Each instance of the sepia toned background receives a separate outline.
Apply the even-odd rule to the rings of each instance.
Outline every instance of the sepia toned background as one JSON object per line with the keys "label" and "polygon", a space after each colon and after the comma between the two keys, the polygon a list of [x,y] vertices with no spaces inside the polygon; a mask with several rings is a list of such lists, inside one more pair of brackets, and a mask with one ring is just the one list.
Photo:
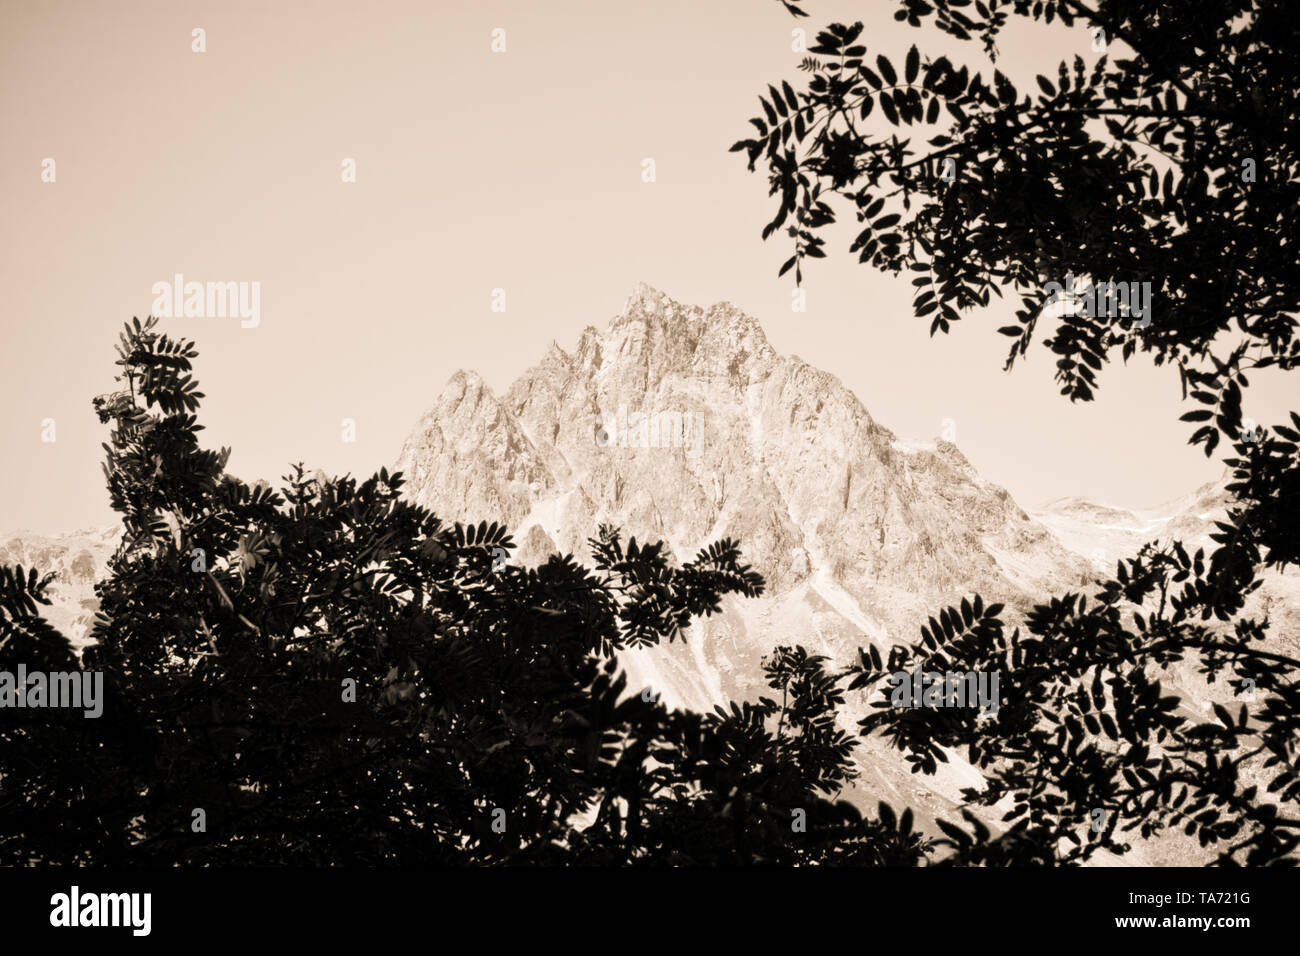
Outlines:
{"label": "sepia toned background", "polygon": [[[808,312],[791,311],[792,282],[775,274],[790,251],[783,238],[758,239],[770,210],[765,181],[726,148],[747,133],[757,90],[792,71],[791,28],[866,18],[869,48],[899,57],[921,34],[893,21],[891,3],[808,1],[811,18],[796,24],[776,1],[471,3],[212,2],[4,3],[0,5],[0,179],[4,324],[0,361],[0,444],[11,464],[0,471],[0,528],[72,529],[111,521],[100,465],[104,435],[89,398],[112,389],[112,348],[122,321],[149,313],[153,284],[183,272],[187,280],[261,282],[261,326],[244,330],[237,319],[170,319],[164,327],[198,341],[207,443],[235,447],[229,467],[246,479],[279,478],[290,461],[363,475],[395,460],[403,438],[457,368],[473,368],[500,389],[536,360],[552,340],[569,349],[586,325],[604,326],[640,280],[692,304],[729,300],[761,320],[773,347],[838,375],[879,421],[906,438],[934,438],[952,418],[958,445],[980,472],[1028,507],[1077,493],[1127,506],[1153,505],[1221,475],[1221,464],[1184,444],[1192,426],[1178,426],[1178,377],[1139,358],[1125,375],[1102,374],[1099,401],[1073,407],[1055,391],[1052,357],[1038,345],[1012,375],[1001,372],[1007,308],[995,306],[931,341],[927,322],[911,317],[909,280],[874,273],[847,254],[849,232],[804,274]],[[1075,54],[1094,59],[1085,30],[1011,28],[1001,45],[1004,71],[1025,78]],[[1281,379],[1254,375],[1245,413],[1266,424],[1282,416],[1289,399]],[[341,161],[356,159],[357,183],[341,182]],[[57,161],[57,182],[41,183],[43,158]],[[506,30],[506,53],[491,52],[491,30]],[[206,30],[206,53],[191,52],[193,28]],[[356,442],[342,441],[341,419],[356,419]],[[494,288],[506,290],[506,312],[490,311]],[[57,441],[40,441],[45,418],[56,420]],[[642,182],[643,159],[655,160],[656,182]],[[942,52],[946,42],[926,32],[925,51]],[[1152,323],[1166,319],[1157,296]]]}

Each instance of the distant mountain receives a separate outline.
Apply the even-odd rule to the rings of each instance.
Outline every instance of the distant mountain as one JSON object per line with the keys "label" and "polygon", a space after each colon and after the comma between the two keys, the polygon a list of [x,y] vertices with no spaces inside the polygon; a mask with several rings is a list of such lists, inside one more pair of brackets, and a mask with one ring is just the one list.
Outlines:
{"label": "distant mountain", "polygon": [[[1216,523],[1225,521],[1232,499],[1225,487],[1229,480],[1227,472],[1219,481],[1206,483],[1189,494],[1149,509],[1131,510],[1096,504],[1081,498],[1061,499],[1034,513],[1034,518],[1050,529],[1060,542],[1078,554],[1088,557],[1100,572],[1113,572],[1118,559],[1134,555],[1147,542],[1163,544],[1179,540],[1190,553],[1199,548],[1210,554],[1218,545],[1209,537],[1217,531]],[[1286,573],[1264,572],[1260,589],[1247,600],[1246,614],[1271,619],[1272,641],[1276,648],[1289,648],[1288,654],[1300,650],[1300,575],[1293,568]],[[1187,690],[1203,702],[1208,700],[1204,680],[1196,680]]]}
{"label": "distant mountain", "polygon": [[[504,521],[525,544],[525,561],[552,546],[581,554],[600,521],[614,522],[640,538],[663,538],[684,558],[718,536],[734,536],[775,593],[786,594],[801,586],[829,588],[883,642],[911,636],[916,614],[940,594],[954,599],[976,588],[992,599],[1015,600],[1054,586],[1082,585],[1093,569],[1017,505],[1005,490],[981,479],[954,444],[903,442],[876,421],[836,377],[772,350],[756,321],[725,302],[705,309],[683,306],[643,284],[604,332],[588,327],[570,354],[555,345],[500,398],[474,373],[457,372],[405,443],[397,466],[407,474],[409,497],[443,516]],[[619,430],[626,419],[634,447],[623,447]],[[650,415],[649,425],[638,432],[636,415]],[[657,434],[671,424],[676,442]]]}

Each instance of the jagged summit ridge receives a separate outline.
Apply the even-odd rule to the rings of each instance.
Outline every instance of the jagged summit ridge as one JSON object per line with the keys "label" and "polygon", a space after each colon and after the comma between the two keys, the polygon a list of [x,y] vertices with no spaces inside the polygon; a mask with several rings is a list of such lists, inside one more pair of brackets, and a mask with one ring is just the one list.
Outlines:
{"label": "jagged summit ridge", "polygon": [[602,363],[645,355],[648,374],[654,374],[665,362],[680,370],[697,362],[702,369],[736,375],[757,370],[762,360],[776,357],[758,321],[728,302],[719,302],[707,308],[683,304],[645,283],[639,283],[627,298],[623,310],[613,318],[604,333],[590,326],[585,332],[576,352],[580,361],[587,369],[598,368]]}
{"label": "jagged summit ridge", "polygon": [[[1041,581],[1033,560],[1006,561],[1003,556],[1037,549],[1041,566],[1075,581],[1088,567],[1064,550],[1002,490],[983,481],[956,447],[942,441],[929,446],[897,441],[835,376],[772,349],[757,320],[725,301],[706,308],[684,305],[643,282],[603,331],[589,326],[571,352],[555,344],[498,399],[472,373],[457,373],[407,440],[399,459],[412,498],[449,519],[501,520],[522,536],[536,525],[559,548],[581,554],[596,524],[607,520],[642,538],[661,537],[683,558],[717,536],[732,535],[777,592],[795,586],[822,570],[856,599],[889,605],[912,604],[918,593],[983,587],[1003,598]],[[670,424],[671,437],[637,431],[637,420]],[[617,422],[613,443],[606,423]]]}

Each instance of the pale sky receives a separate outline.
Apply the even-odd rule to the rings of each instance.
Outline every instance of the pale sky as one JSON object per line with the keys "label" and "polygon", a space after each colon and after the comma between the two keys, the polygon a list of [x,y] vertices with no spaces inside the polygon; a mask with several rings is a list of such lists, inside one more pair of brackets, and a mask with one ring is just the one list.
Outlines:
{"label": "pale sky", "polygon": [[[1053,357],[1037,343],[1014,373],[1001,372],[1012,305],[997,305],[934,340],[910,310],[910,283],[858,265],[843,233],[805,273],[808,312],[791,311],[792,278],[775,275],[791,251],[783,238],[758,238],[773,210],[764,173],[750,174],[727,146],[750,133],[759,91],[785,77],[800,88],[790,30],[863,19],[871,55],[882,51],[899,63],[911,44],[982,66],[981,48],[893,22],[893,2],[806,0],[811,18],[797,22],[768,0],[402,3],[133,0],[117,3],[0,2],[0,229],[7,314],[0,353],[0,530],[62,531],[110,523],[93,395],[114,390],[114,344],[123,321],[150,313],[156,281],[260,282],[260,325],[242,329],[239,318],[166,319],[164,328],[197,341],[206,444],[234,446],[229,468],[248,480],[279,478],[291,462],[364,476],[394,461],[404,437],[458,368],[476,369],[500,392],[555,342],[570,350],[585,325],[605,326],[640,280],[689,305],[732,301],[761,321],[773,346],[839,376],[882,424],[904,438],[935,438],[952,418],[958,445],[986,478],[1005,486],[1026,509],[1063,495],[1085,495],[1118,505],[1150,506],[1219,476],[1223,467],[1187,445],[1176,372],[1140,361],[1102,373],[1099,401],[1071,407],[1052,383]],[[1004,39],[1002,69],[1023,84],[1076,54],[1094,60],[1085,29],[1023,27]],[[1254,376],[1244,412],[1265,424],[1279,420],[1295,394],[1277,377]],[[493,288],[506,290],[506,313],[491,312]],[[491,52],[493,28],[505,29],[506,53]],[[341,181],[344,159],[356,160],[356,183]],[[356,420],[356,442],[343,442],[342,419]],[[206,53],[192,52],[194,28],[205,30]],[[644,158],[655,160],[656,182],[641,181]],[[44,159],[55,160],[56,182],[41,182]]]}

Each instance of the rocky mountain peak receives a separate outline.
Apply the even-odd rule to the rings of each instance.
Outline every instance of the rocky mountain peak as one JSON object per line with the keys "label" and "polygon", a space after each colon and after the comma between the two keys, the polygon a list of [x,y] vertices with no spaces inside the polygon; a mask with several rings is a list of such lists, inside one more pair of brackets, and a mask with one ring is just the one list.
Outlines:
{"label": "rocky mountain peak", "polygon": [[408,476],[408,494],[446,519],[504,521],[524,542],[535,525],[558,548],[583,555],[586,541],[600,522],[615,523],[639,538],[662,538],[684,559],[717,537],[734,536],[775,591],[788,590],[820,575],[897,621],[926,593],[958,598],[960,590],[982,585],[990,598],[1009,599],[1055,574],[1075,584],[1089,565],[1066,552],[1001,489],[984,482],[954,445],[903,442],[875,422],[855,396],[834,376],[772,349],[757,321],[725,301],[705,308],[687,305],[642,282],[604,330],[587,327],[571,354],[555,344],[498,399],[473,373],[457,373],[405,443],[398,465]]}
{"label": "rocky mountain peak", "polygon": [[733,374],[742,367],[754,371],[755,361],[776,358],[758,321],[728,302],[719,302],[707,308],[684,304],[646,283],[638,283],[625,302],[624,309],[613,320],[603,335],[594,329],[587,330],[602,341],[601,356],[646,355],[647,365],[659,367],[669,363],[684,368],[696,363],[714,367],[720,364]]}

